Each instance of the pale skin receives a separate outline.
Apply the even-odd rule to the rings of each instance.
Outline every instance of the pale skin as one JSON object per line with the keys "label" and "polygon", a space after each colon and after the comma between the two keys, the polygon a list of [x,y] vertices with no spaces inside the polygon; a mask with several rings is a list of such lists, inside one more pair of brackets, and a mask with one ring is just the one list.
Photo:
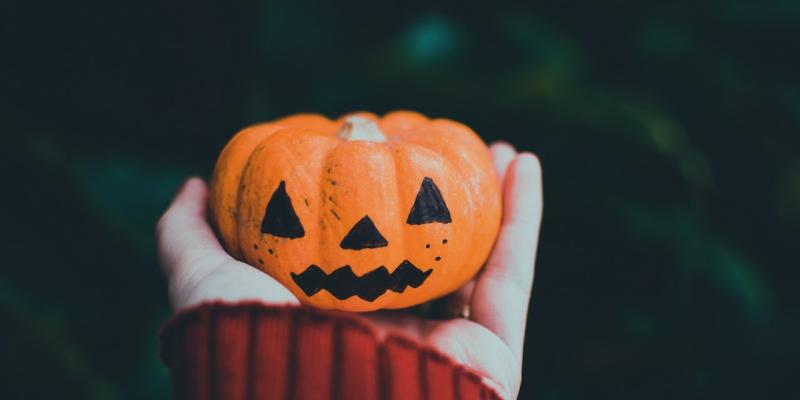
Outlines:
{"label": "pale skin", "polygon": [[[483,376],[485,382],[505,398],[516,398],[520,388],[524,337],[527,314],[531,293],[542,212],[542,174],[538,158],[529,152],[518,153],[510,144],[499,142],[490,146],[494,166],[502,184],[504,207],[503,223],[493,250],[481,273],[472,281],[446,299],[450,307],[469,310],[469,317],[443,320],[426,319],[405,311],[383,311],[361,314],[383,337],[388,333],[398,333],[412,338],[445,354]],[[204,302],[221,300],[231,302],[254,300],[273,305],[300,305],[298,299],[287,289],[268,275],[228,255],[209,226],[206,215],[208,190],[205,181],[192,177],[181,188],[170,206],[158,222],[156,232],[160,265],[167,281],[171,306],[176,312]]]}

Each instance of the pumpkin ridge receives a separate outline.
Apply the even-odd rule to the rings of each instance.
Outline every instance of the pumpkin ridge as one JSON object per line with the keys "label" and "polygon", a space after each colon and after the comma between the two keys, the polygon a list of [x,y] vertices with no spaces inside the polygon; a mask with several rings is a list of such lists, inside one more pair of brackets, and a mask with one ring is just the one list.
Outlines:
{"label": "pumpkin ridge", "polygon": [[399,133],[410,129],[414,129],[421,125],[426,124],[430,122],[430,118],[423,114],[408,110],[394,110],[384,115],[378,122],[381,129],[387,137],[387,139]]}
{"label": "pumpkin ridge", "polygon": [[[210,209],[211,222],[223,238],[226,248],[236,257],[241,257],[241,252],[238,248],[238,243],[233,249],[231,241],[235,238],[227,237],[227,233],[232,228],[227,225],[238,226],[238,205],[239,187],[247,161],[239,164],[236,157],[240,147],[250,144],[245,140],[251,135],[264,135],[264,140],[274,133],[275,125],[270,122],[251,125],[237,133],[223,149],[215,166],[212,176],[209,204],[213,205]],[[224,193],[220,193],[222,182],[226,179],[235,179],[236,196],[234,203],[220,209],[220,203],[228,203]],[[241,154],[249,157],[250,153]],[[258,145],[253,143],[253,149]]]}
{"label": "pumpkin ridge", "polygon": [[[393,158],[396,164],[400,163],[401,159],[405,160],[404,163],[411,163],[402,168],[396,167],[398,171],[409,167],[414,159],[425,158],[428,164],[432,164],[440,163],[446,174],[458,176],[458,180],[464,180],[463,175],[445,155],[429,147],[414,143],[397,140],[390,145],[396,149],[396,154]],[[424,176],[418,181],[414,181],[411,185],[412,189],[408,191],[400,190],[400,193],[406,195],[401,202],[404,212],[401,223],[407,225],[407,217],[415,202],[418,191],[423,183],[424,178],[429,176]],[[450,275],[459,274],[458,268],[451,268],[447,269],[441,268],[437,274],[441,277]],[[446,235],[451,238],[458,237],[461,233],[453,230],[453,225],[449,224],[442,224],[447,227],[447,231]],[[406,253],[414,253],[416,252],[411,243],[404,243]],[[459,219],[456,215],[460,212],[456,210],[450,210],[452,214],[451,216],[453,220]],[[466,251],[470,248],[467,246],[462,246]],[[453,281],[453,289],[457,282]],[[389,305],[392,309],[397,307]],[[405,154],[400,157],[400,153]]]}
{"label": "pumpkin ridge", "polygon": [[[494,226],[485,228],[494,231],[496,236],[499,231],[502,218],[502,182],[498,181],[491,158],[491,154],[489,150],[478,134],[468,126],[460,122],[444,118],[437,118],[433,123],[441,129],[460,134],[464,136],[469,145],[471,154],[470,158],[471,164],[477,166],[477,172],[485,174],[483,177],[485,183],[493,186],[496,193],[501,194],[494,199],[497,203],[496,207],[490,208],[497,210],[498,214]],[[471,258],[480,259],[487,259],[492,249],[493,245],[487,246],[482,249],[476,237],[471,238],[473,244],[469,248],[472,254]],[[483,196],[479,193],[475,193],[478,202],[485,206],[493,201],[491,196]],[[493,218],[483,217],[488,223]],[[471,178],[471,174],[465,177],[465,179]]]}
{"label": "pumpkin ridge", "polygon": [[[327,210],[331,204],[328,200],[328,195],[349,197],[363,188],[363,179],[353,181],[352,177],[361,174],[369,174],[377,176],[375,183],[383,185],[386,193],[402,193],[398,181],[395,155],[388,143],[357,140],[349,141],[336,137],[337,144],[327,153],[324,163],[323,177],[320,181],[320,198],[323,206],[320,211],[319,223],[329,223],[328,227],[317,239],[321,260],[331,259],[337,252],[341,251],[340,243],[352,227],[363,215],[355,215],[352,208],[333,207],[341,211],[341,219],[332,220]],[[387,251],[380,256],[357,253],[352,253],[363,262],[372,257],[397,258],[404,248],[402,244],[404,240],[400,228],[391,228],[401,224],[385,216],[369,215],[384,234],[383,226],[389,225],[390,231],[397,230],[397,234],[385,237],[392,246],[381,248]],[[387,292],[380,300],[387,304],[391,303],[394,296]],[[358,207],[357,203],[349,207]],[[354,165],[362,165],[359,169]],[[328,174],[328,168],[333,171]],[[382,166],[377,168],[376,163]],[[367,264],[373,264],[370,260]]]}
{"label": "pumpkin ridge", "polygon": [[[323,251],[328,240],[332,240],[337,243],[338,238],[334,237],[329,238],[325,235],[331,235],[331,232],[335,231],[332,226],[328,226],[328,229],[322,229],[327,223],[324,215],[327,209],[327,199],[334,194],[329,192],[326,185],[321,185],[319,192],[319,205],[316,210],[315,220],[318,225],[318,239],[315,248],[315,259],[322,261],[324,256]],[[333,156],[342,144],[347,142],[335,137],[335,129],[331,137],[338,142],[325,154],[325,159],[321,165],[322,169],[317,173],[319,183],[331,179],[330,172],[337,168],[332,162]],[[340,219],[337,215],[337,220]]]}
{"label": "pumpkin ridge", "polygon": [[259,153],[259,149],[261,149],[265,142],[276,134],[289,128],[278,128],[276,131],[260,140],[247,157],[247,159],[243,165],[242,171],[239,175],[239,181],[237,187],[236,206],[235,206],[237,222],[236,237],[235,244],[237,253],[243,256],[244,252],[241,239],[241,230],[242,222],[240,218],[241,214],[241,205],[245,186],[243,181],[247,171],[251,168],[251,163],[255,154]]}
{"label": "pumpkin ridge", "polygon": [[[499,191],[499,185],[494,171],[489,152],[478,135],[469,127],[456,121],[442,118],[431,119],[428,125],[418,126],[412,130],[404,131],[402,135],[414,140],[415,136],[419,140],[410,141],[398,140],[405,146],[419,146],[435,154],[449,166],[451,171],[455,171],[462,182],[472,182],[480,178],[484,185],[489,184]],[[432,135],[445,134],[458,137],[461,143],[466,143],[466,154],[458,154],[462,156],[469,156],[471,168],[467,169],[459,166],[444,153],[438,140]],[[467,259],[485,259],[492,247],[476,245],[482,239],[476,235],[466,238],[470,243],[463,249],[473,255]],[[473,185],[469,185],[467,190],[463,190],[470,202],[470,209],[477,210],[480,203],[486,205],[491,203],[490,197],[475,191]],[[496,226],[484,228],[495,232],[499,231],[499,217]],[[488,216],[479,216],[480,219],[493,220]],[[454,282],[454,288],[464,283]],[[502,199],[499,200],[498,208],[502,208]],[[473,199],[485,198],[482,202]],[[474,175],[476,171],[484,176]]]}
{"label": "pumpkin ridge", "polygon": [[[235,208],[237,211],[237,222],[240,227],[247,223],[240,219],[243,194],[246,187],[243,180],[256,155],[264,151],[263,148],[269,145],[268,141],[278,140],[282,140],[282,137],[286,135],[284,132],[293,130],[298,131],[297,134],[304,133],[309,133],[320,136],[327,136],[321,133],[291,126],[284,126],[277,129],[269,135],[260,140],[250,153],[244,165],[242,172],[239,176],[239,181],[237,195],[237,203]],[[244,246],[241,239],[241,228],[236,230],[236,249],[240,255],[244,255]]]}

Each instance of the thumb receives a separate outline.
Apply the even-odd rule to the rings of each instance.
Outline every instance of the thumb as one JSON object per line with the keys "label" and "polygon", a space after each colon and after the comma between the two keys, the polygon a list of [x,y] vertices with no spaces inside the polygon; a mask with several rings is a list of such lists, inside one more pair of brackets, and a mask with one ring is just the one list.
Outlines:
{"label": "thumb", "polygon": [[[178,268],[194,268],[204,265],[208,265],[211,260],[223,261],[230,258],[220,244],[206,220],[208,189],[206,183],[200,178],[192,177],[185,182],[176,195],[172,203],[159,220],[156,227],[156,237],[159,259],[164,274],[169,280]],[[205,262],[195,262],[201,259]]]}

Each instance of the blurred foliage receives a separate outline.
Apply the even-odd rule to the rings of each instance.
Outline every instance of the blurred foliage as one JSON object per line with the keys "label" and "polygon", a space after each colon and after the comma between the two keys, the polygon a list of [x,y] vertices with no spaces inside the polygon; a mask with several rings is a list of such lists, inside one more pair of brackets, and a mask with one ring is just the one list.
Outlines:
{"label": "blurred foliage", "polygon": [[464,121],[489,141],[503,139],[540,154],[545,170],[546,210],[525,358],[523,398],[733,398],[798,396],[794,376],[799,354],[797,241],[800,233],[800,45],[800,3],[789,1],[554,1],[525,5],[511,2],[434,4],[420,1],[385,4],[290,2],[94,2],[3,2],[3,54],[0,70],[4,225],[0,279],[0,318],[3,328],[0,398],[169,398],[169,376],[158,360],[157,330],[169,313],[152,246],[152,226],[182,178],[189,174],[208,175],[217,154],[230,135],[247,124],[301,111],[314,111],[333,116],[358,108],[382,112],[405,108]]}

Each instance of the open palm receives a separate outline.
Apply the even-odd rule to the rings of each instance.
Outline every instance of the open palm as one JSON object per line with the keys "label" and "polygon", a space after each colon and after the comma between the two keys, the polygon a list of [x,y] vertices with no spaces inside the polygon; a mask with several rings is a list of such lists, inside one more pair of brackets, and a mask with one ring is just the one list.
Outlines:
{"label": "open palm", "polygon": [[[541,171],[538,159],[530,153],[518,154],[509,144],[497,143],[490,147],[495,167],[503,184],[504,220],[497,242],[485,267],[478,277],[448,298],[447,303],[467,310],[468,318],[455,318],[443,320],[428,319],[403,311],[384,311],[359,314],[368,320],[382,333],[401,333],[444,353],[483,376],[485,382],[507,398],[516,397],[520,386],[523,343],[527,312],[534,272],[534,265],[542,208]],[[206,220],[207,186],[201,179],[193,178],[185,183],[157,225],[157,237],[159,260],[169,286],[169,298],[175,311],[207,301],[218,300],[232,301],[257,300],[267,304],[299,304],[297,298],[287,289],[268,275],[227,255]]]}

